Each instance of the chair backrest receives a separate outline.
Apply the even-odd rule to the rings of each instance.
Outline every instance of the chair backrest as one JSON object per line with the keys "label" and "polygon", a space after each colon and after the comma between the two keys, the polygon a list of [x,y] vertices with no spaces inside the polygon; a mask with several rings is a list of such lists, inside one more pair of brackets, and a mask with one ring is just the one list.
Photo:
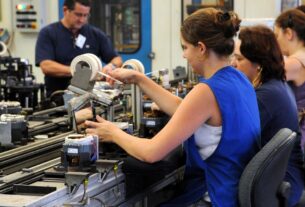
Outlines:
{"label": "chair backrest", "polygon": [[296,139],[296,133],[291,131],[290,129],[284,128],[279,131],[251,160],[246,167],[242,174],[239,184],[239,199],[240,207],[260,207],[273,206],[271,207],[283,206],[283,202],[279,196],[278,192],[284,178],[288,163],[289,158]]}

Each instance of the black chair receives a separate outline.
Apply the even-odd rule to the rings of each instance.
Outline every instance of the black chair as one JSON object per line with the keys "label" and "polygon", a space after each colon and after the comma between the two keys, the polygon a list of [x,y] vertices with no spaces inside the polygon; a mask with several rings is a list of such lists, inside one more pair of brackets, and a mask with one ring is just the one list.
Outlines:
{"label": "black chair", "polygon": [[290,184],[283,181],[285,174],[289,158],[296,139],[296,133],[291,131],[290,129],[284,128],[279,131],[252,159],[248,164],[242,174],[239,184],[239,201],[240,207],[269,207],[286,206],[290,191]]}

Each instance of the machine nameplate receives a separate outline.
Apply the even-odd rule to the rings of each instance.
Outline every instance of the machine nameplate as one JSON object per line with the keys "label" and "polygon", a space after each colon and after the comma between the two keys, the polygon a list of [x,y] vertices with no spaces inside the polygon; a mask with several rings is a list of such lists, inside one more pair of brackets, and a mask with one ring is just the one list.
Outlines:
{"label": "machine nameplate", "polygon": [[150,120],[146,122],[146,125],[149,126],[155,126],[156,124],[156,122],[151,120]]}
{"label": "machine nameplate", "polygon": [[78,149],[76,148],[68,148],[67,151],[70,155],[70,153],[73,154],[78,154]]}

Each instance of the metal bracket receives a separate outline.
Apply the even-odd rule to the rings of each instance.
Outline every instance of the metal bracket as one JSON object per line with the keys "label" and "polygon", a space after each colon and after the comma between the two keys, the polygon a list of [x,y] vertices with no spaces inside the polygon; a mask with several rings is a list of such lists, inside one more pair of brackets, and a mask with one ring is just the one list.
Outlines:
{"label": "metal bracket", "polygon": [[68,192],[69,194],[73,194],[76,193],[79,187],[84,181],[87,177],[88,178],[90,173],[80,172],[69,172],[65,173],[65,183],[68,187]]}
{"label": "metal bracket", "polygon": [[119,164],[122,161],[118,160],[111,160],[101,159],[96,161],[96,168],[97,170],[100,174],[99,182],[103,182],[103,181],[111,170],[113,169],[114,171],[118,170],[116,168]]}
{"label": "metal bracket", "polygon": [[98,172],[101,173],[111,170],[114,166],[119,164],[120,160],[110,160],[104,159],[100,159],[96,161],[96,167]]}

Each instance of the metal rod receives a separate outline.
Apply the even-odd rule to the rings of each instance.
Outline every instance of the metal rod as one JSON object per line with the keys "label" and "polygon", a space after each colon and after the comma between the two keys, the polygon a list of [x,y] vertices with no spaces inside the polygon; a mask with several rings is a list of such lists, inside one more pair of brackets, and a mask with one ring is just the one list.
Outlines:
{"label": "metal rod", "polygon": [[121,84],[125,84],[124,83],[114,78],[107,74],[100,71],[98,71],[98,75],[99,74],[111,79],[112,80],[113,80],[117,83],[123,85]]}

